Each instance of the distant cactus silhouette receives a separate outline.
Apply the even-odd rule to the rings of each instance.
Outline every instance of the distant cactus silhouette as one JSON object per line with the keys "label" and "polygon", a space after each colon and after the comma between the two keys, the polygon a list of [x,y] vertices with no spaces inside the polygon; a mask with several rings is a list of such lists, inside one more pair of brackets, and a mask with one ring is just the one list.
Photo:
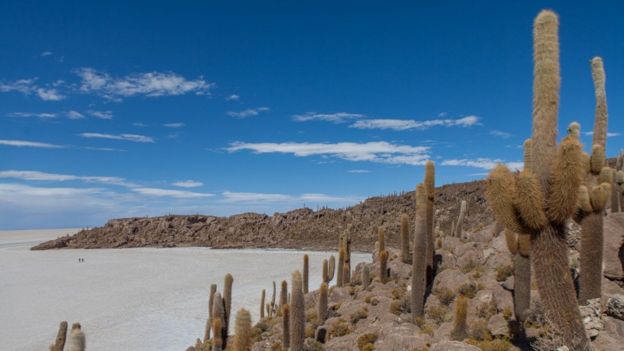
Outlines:
{"label": "distant cactus silhouette", "polygon": [[404,263],[410,263],[410,249],[409,226],[409,217],[405,214],[401,214],[400,229],[401,251],[401,258]]}
{"label": "distant cactus silhouette", "polygon": [[251,330],[252,326],[250,313],[244,309],[240,309],[236,315],[235,334],[233,351],[251,351]]}
{"label": "distant cactus silhouette", "polygon": [[295,271],[292,276],[291,294],[290,315],[290,351],[303,351],[303,345],[305,337],[305,310],[304,297],[302,289],[302,278],[299,271]]}
{"label": "distant cactus silhouette", "polygon": [[415,205],[416,211],[414,227],[414,233],[412,263],[411,290],[411,307],[412,319],[415,323],[418,317],[422,317],[424,310],[424,301],[427,266],[426,260],[427,240],[427,234],[426,219],[427,213],[426,209],[428,200],[426,196],[426,191],[424,186],[421,182],[416,188],[415,197]]}
{"label": "distant cactus silhouette", "polygon": [[383,227],[378,227],[378,244],[379,242],[378,252],[380,253],[385,250],[385,228]]}

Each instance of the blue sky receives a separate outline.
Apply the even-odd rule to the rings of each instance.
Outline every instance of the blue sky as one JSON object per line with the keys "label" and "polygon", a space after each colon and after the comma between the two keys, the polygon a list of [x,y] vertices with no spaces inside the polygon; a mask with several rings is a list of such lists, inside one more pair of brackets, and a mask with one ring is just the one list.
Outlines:
{"label": "blue sky", "polygon": [[590,6],[572,1],[524,2],[499,1],[395,2],[367,1],[297,2],[275,1],[80,2],[6,1],[0,8],[0,229],[102,225],[110,217],[195,213],[225,215],[250,211],[270,213],[305,206],[345,207],[373,195],[410,190],[422,179],[424,160],[436,161],[438,184],[480,179],[497,160],[520,166],[522,141],[529,136],[532,92],[532,20],[541,8],[552,8],[560,14],[562,80],[560,130],[575,119],[589,132],[593,123],[594,99],[589,60],[599,54],[605,61],[611,133],[607,146],[610,156],[623,147],[623,115],[624,77],[624,27],[620,17],[624,7],[619,1],[593,2]]}

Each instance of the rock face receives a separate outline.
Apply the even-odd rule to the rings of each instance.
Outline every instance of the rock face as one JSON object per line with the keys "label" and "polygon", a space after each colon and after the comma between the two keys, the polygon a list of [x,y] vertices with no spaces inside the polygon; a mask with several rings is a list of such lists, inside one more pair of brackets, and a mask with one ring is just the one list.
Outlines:
{"label": "rock face", "polygon": [[[396,195],[370,198],[359,204],[345,209],[321,209],[317,211],[307,208],[271,215],[247,213],[226,217],[195,215],[184,216],[178,215],[156,217],[113,219],[101,227],[81,231],[73,236],[66,236],[34,246],[34,250],[70,248],[118,248],[141,247],[208,246],[217,248],[263,247],[282,248],[330,249],[336,247],[336,235],[349,224],[353,225],[353,235],[352,249],[360,251],[371,251],[377,236],[375,228],[383,223],[387,229],[386,240],[390,246],[399,246],[399,222],[395,220],[403,213],[409,214],[412,224],[414,212],[413,191]],[[467,216],[464,221],[466,231],[474,231],[492,222],[492,215],[486,204],[483,181],[447,185],[436,189],[436,221],[441,231],[450,232],[451,222],[457,218],[460,198],[468,202]]]}
{"label": "rock face", "polygon": [[624,295],[617,294],[613,297],[609,298],[606,307],[606,311],[605,309],[606,314],[614,318],[624,321]]}

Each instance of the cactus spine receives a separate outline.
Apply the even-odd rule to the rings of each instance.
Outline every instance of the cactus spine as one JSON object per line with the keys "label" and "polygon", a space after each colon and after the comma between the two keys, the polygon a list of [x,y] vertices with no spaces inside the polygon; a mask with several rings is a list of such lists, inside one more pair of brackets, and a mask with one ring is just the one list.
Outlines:
{"label": "cactus spine", "polygon": [[424,300],[427,268],[426,261],[427,240],[426,221],[426,214],[427,200],[425,188],[423,184],[419,184],[416,189],[416,211],[414,227],[414,235],[412,261],[411,294],[411,307],[412,319],[415,324],[417,319],[423,315],[424,307]]}
{"label": "cactus spine", "polygon": [[401,258],[404,263],[410,263],[410,250],[409,245],[410,247],[409,230],[409,217],[405,214],[401,215],[400,229],[401,251]]}
{"label": "cactus spine", "polygon": [[235,331],[234,346],[233,351],[251,351],[251,330],[252,326],[250,313],[244,309],[240,309],[236,315]]}
{"label": "cactus spine", "polygon": [[305,312],[304,297],[302,289],[302,279],[299,271],[295,271],[292,276],[290,322],[290,351],[303,351],[303,345],[305,337]]}
{"label": "cactus spine", "polygon": [[66,321],[62,321],[59,326],[59,328],[55,342],[50,348],[50,351],[63,351],[66,342],[66,338],[68,326],[68,324]]}
{"label": "cactus spine", "polygon": [[461,238],[463,231],[463,222],[465,217],[466,207],[466,201],[462,199],[460,206],[460,210],[456,226],[455,227],[455,231],[454,236],[460,238]]}
{"label": "cactus spine", "polygon": [[451,337],[453,340],[462,341],[468,336],[467,331],[467,298],[463,294],[459,294],[455,300],[454,317],[453,321],[454,327],[451,333]]}
{"label": "cactus spine", "polygon": [[282,307],[282,313],[283,317],[282,322],[282,327],[283,331],[282,338],[282,343],[283,349],[287,350],[289,348],[290,344],[290,309],[288,304],[284,304]]}
{"label": "cactus spine", "polygon": [[304,254],[303,259],[303,293],[306,294],[308,293],[309,285],[309,256],[306,254]]}
{"label": "cactus spine", "polygon": [[328,281],[329,283],[332,279],[333,280],[335,274],[336,262],[335,258],[332,254],[329,259],[328,268]]}
{"label": "cactus spine", "polygon": [[427,243],[426,241],[427,249],[426,253],[427,271],[427,285],[432,284],[435,270],[434,264],[435,252],[434,242],[435,240],[434,236],[435,236],[433,224],[434,207],[435,199],[435,166],[433,161],[427,161],[425,165],[425,172],[424,183],[427,201],[426,225],[427,233]]}
{"label": "cactus spine", "polygon": [[[535,176],[538,191],[542,194],[523,199],[513,195],[516,191],[514,175],[503,166],[499,165],[491,172],[488,182],[486,196],[498,220],[505,223],[507,229],[516,233],[531,233],[531,262],[535,272],[537,285],[547,317],[552,321],[553,325],[562,335],[567,347],[572,350],[592,350],[586,334],[577,303],[573,282],[569,271],[565,221],[574,213],[577,200],[578,190],[582,180],[582,154],[577,132],[573,128],[557,149],[557,120],[560,84],[559,65],[558,20],[557,15],[551,11],[545,10],[538,15],[534,23],[534,73],[533,122],[531,142],[530,165],[524,172],[529,172]],[[541,195],[544,206],[527,213],[519,213],[515,201],[533,201]],[[529,227],[528,223],[539,224],[540,215],[534,218],[526,218],[543,208],[548,219],[543,226]],[[525,210],[531,206],[522,206]]]}
{"label": "cactus spine", "polygon": [[70,334],[69,345],[69,351],[84,351],[86,348],[86,337],[84,333],[81,329],[81,325],[78,323],[74,323]]}
{"label": "cactus spine", "polygon": [[224,331],[223,342],[223,347],[227,349],[227,340],[229,333],[229,323],[231,311],[232,299],[232,294],[233,276],[228,272],[224,278],[223,298],[224,306],[224,319],[222,320],[223,324]]}
{"label": "cactus spine", "polygon": [[317,313],[319,321],[322,324],[325,320],[327,318],[328,302],[328,287],[327,285],[324,281],[320,286],[320,290],[318,304],[318,309]]}
{"label": "cactus spine", "polygon": [[214,296],[216,292],[217,288],[217,284],[211,284],[210,289],[209,297],[208,310],[208,317],[205,328],[204,339],[204,343],[206,343],[210,339],[210,335],[212,327],[212,320],[213,312],[212,312],[214,300]]}

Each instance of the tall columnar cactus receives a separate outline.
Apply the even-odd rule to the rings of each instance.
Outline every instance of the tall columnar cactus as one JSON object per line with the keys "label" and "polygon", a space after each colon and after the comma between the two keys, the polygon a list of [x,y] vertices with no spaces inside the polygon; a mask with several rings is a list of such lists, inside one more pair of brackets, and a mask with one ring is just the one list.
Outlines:
{"label": "tall columnar cactus", "polygon": [[341,288],[344,284],[344,265],[346,253],[346,250],[342,246],[339,251],[338,265],[337,272],[337,286]]}
{"label": "tall columnar cactus", "polygon": [[265,298],[266,293],[265,289],[262,289],[261,293],[260,312],[260,319],[264,319],[265,317]]}
{"label": "tall columnar cactus", "polygon": [[229,333],[229,325],[231,310],[232,300],[232,296],[233,276],[229,273],[227,273],[224,278],[223,298],[224,304],[224,309],[225,313],[223,321],[222,319],[224,330],[223,343],[223,347],[227,349],[227,340]]}
{"label": "tall columnar cactus", "polygon": [[86,337],[84,333],[81,329],[81,325],[75,322],[70,333],[69,346],[69,351],[84,351],[86,348]]}
{"label": "tall columnar cactus", "polygon": [[401,252],[401,258],[404,263],[410,263],[410,254],[409,223],[409,217],[405,214],[401,214],[400,230]]}
{"label": "tall columnar cactus", "polygon": [[281,308],[286,304],[288,303],[288,286],[286,281],[284,279],[281,283],[280,296],[279,307]]}
{"label": "tall columnar cactus", "polygon": [[365,264],[362,270],[362,287],[365,291],[367,288],[370,283],[370,271],[368,266],[366,265]]}
{"label": "tall columnar cactus", "polygon": [[379,278],[382,283],[386,283],[388,279],[387,268],[387,263],[389,255],[388,250],[384,250],[380,252],[379,257],[380,264],[379,265]]}
{"label": "tall columnar cactus", "polygon": [[66,341],[66,337],[67,333],[68,325],[67,321],[62,321],[59,326],[59,328],[55,342],[50,348],[50,351],[63,351]]}
{"label": "tall columnar cactus", "polygon": [[426,219],[427,211],[426,213],[427,202],[426,191],[423,184],[418,184],[415,194],[415,205],[416,211],[414,227],[414,233],[412,263],[411,290],[411,311],[413,320],[415,323],[418,317],[422,317],[424,310],[424,298],[426,285],[426,277],[427,267],[426,260],[427,240]]}
{"label": "tall columnar cactus", "polygon": [[284,350],[288,349],[290,345],[290,309],[288,304],[284,304],[282,307],[282,313],[283,317],[282,322],[282,327],[283,331],[282,338],[282,345]]}
{"label": "tall columnar cactus", "polygon": [[304,254],[303,259],[303,293],[306,294],[308,293],[309,285],[309,256],[306,254]]}
{"label": "tall columnar cactus", "polygon": [[326,259],[324,259],[322,265],[322,281],[326,283],[329,283],[329,275],[328,260]]}
{"label": "tall columnar cactus", "polygon": [[[582,181],[583,168],[581,147],[577,132],[572,131],[557,148],[557,120],[560,82],[559,71],[558,19],[554,12],[545,10],[538,15],[534,24],[534,95],[531,161],[530,167],[516,176],[504,166],[498,165],[489,176],[486,195],[489,203],[498,220],[504,223],[507,229],[515,233],[531,233],[531,260],[545,313],[554,326],[562,335],[567,347],[573,350],[592,350],[583,325],[568,264],[567,236],[565,223],[575,211],[579,187]],[[516,185],[516,181],[521,181],[522,187]],[[516,196],[520,190],[522,196]]]}
{"label": "tall columnar cactus", "polygon": [[211,284],[210,289],[209,297],[208,310],[208,316],[205,328],[204,337],[204,345],[210,338],[210,334],[212,327],[212,318],[213,314],[212,311],[214,300],[214,296],[216,292],[217,288],[217,284]]}
{"label": "tall columnar cactus", "polygon": [[[224,323],[223,322],[225,319],[225,302],[220,293],[215,293],[212,310],[213,316],[212,315],[213,323],[213,340],[219,338],[221,342],[223,347],[225,347],[226,332]],[[219,325],[221,328],[219,333],[215,333],[214,322],[219,318]]]}
{"label": "tall columnar cactus", "polygon": [[329,283],[333,279],[335,275],[336,265],[336,261],[334,256],[332,254],[329,259],[328,268],[328,277]]}
{"label": "tall columnar cactus", "polygon": [[318,302],[317,309],[318,309],[317,313],[319,321],[322,324],[325,320],[327,318],[328,304],[328,288],[327,283],[323,282],[320,287],[319,297]]}
{"label": "tall columnar cactus", "polygon": [[455,302],[453,324],[453,329],[451,332],[451,337],[453,340],[462,341],[468,336],[467,331],[467,310],[468,304],[467,299],[462,293],[456,297]]}
{"label": "tall columnar cactus", "polygon": [[435,239],[434,226],[433,224],[434,220],[435,188],[435,162],[428,160],[425,165],[425,172],[424,183],[427,201],[427,213],[426,217],[427,239],[426,259],[427,265],[427,285],[432,284],[435,270],[434,262],[435,254],[435,248],[434,243]]}
{"label": "tall columnar cactus", "polygon": [[305,310],[304,297],[302,289],[302,279],[299,271],[295,271],[292,276],[290,315],[290,351],[303,351],[303,345],[305,337]]}
{"label": "tall columnar cactus", "polygon": [[596,56],[591,62],[592,77],[594,82],[596,104],[593,137],[592,154],[590,158],[590,171],[585,180],[585,184],[589,193],[591,211],[585,211],[581,208],[577,214],[581,227],[581,241],[580,264],[581,273],[579,284],[579,300],[583,305],[590,299],[601,297],[601,286],[604,238],[603,227],[603,215],[610,192],[611,177],[609,168],[604,167],[606,159],[605,155],[607,126],[608,120],[605,87],[605,74],[602,59]]}
{"label": "tall columnar cactus", "polygon": [[456,226],[455,227],[455,231],[454,236],[460,238],[462,238],[461,237],[463,233],[463,224],[465,216],[466,210],[466,201],[462,200],[460,204],[460,210]]}
{"label": "tall columnar cactus", "polygon": [[217,318],[213,320],[212,329],[214,330],[212,331],[213,335],[212,344],[212,351],[222,351],[223,349],[223,341],[221,332],[223,328],[222,323],[220,318]]}
{"label": "tall columnar cactus", "polygon": [[241,309],[236,313],[235,332],[235,336],[233,346],[233,351],[250,351],[252,342],[251,341],[251,331],[252,327],[251,316],[249,312],[245,309]]}
{"label": "tall columnar cactus", "polygon": [[344,244],[345,250],[345,265],[348,269],[347,273],[343,278],[343,279],[345,283],[349,283],[351,280],[351,246],[352,236],[351,234],[352,230],[352,226],[353,225],[349,224],[345,232],[345,240]]}
{"label": "tall columnar cactus", "polygon": [[272,314],[277,312],[276,309],[276,282],[274,281],[272,282],[273,288],[272,293],[271,304],[271,308]]}
{"label": "tall columnar cactus", "polygon": [[383,227],[378,227],[378,242],[379,244],[378,251],[379,255],[382,251],[385,251],[385,228]]}

